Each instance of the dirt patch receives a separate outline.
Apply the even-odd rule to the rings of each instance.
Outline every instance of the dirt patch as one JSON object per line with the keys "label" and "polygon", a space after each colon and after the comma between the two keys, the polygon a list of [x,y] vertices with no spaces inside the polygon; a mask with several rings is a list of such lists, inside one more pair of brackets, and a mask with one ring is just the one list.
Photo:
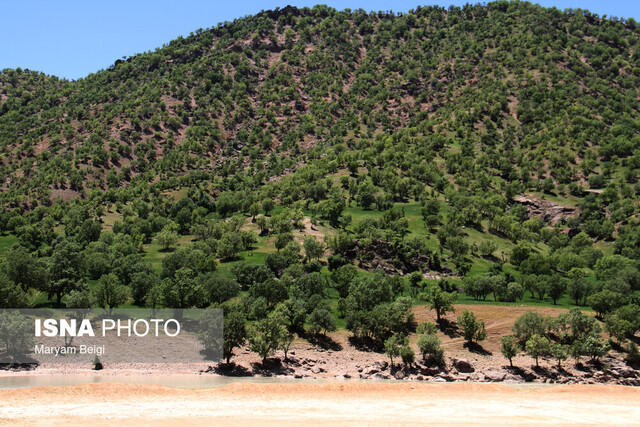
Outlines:
{"label": "dirt patch", "polygon": [[326,228],[319,225],[313,225],[309,217],[304,217],[303,222],[305,228],[304,230],[305,236],[312,236],[316,238],[316,240],[322,241],[329,230]]}
{"label": "dirt patch", "polygon": [[61,199],[65,201],[67,201],[76,198],[80,196],[80,192],[70,189],[52,189],[50,193],[50,199],[52,200]]}

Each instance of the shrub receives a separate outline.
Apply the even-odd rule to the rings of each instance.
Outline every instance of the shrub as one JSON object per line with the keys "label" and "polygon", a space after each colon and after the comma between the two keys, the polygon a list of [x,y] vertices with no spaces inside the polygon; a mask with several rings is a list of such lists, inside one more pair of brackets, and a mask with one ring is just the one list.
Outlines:
{"label": "shrub", "polygon": [[419,349],[422,354],[423,360],[431,359],[431,361],[437,364],[442,364],[444,360],[444,351],[441,347],[441,340],[434,334],[421,334],[418,339],[417,345]]}
{"label": "shrub", "polygon": [[13,357],[24,355],[33,347],[34,340],[33,333],[33,323],[23,316],[16,312],[5,311],[0,314],[0,344],[3,344],[6,355]]}
{"label": "shrub", "polygon": [[259,355],[264,363],[269,356],[273,355],[275,351],[281,347],[283,339],[288,333],[285,326],[282,324],[282,320],[277,316],[269,316],[257,322],[249,328],[248,338],[250,349]]}
{"label": "shrub", "polygon": [[548,339],[544,337],[537,334],[533,334],[526,342],[526,351],[530,356],[534,358],[537,366],[539,366],[539,357],[549,354],[550,350],[550,344]]}
{"label": "shrub", "polygon": [[398,334],[395,334],[390,337],[384,342],[384,348],[385,354],[389,355],[391,367],[393,364],[393,357],[399,357],[401,348],[402,347],[408,344],[408,339],[405,337]]}
{"label": "shrub", "polygon": [[309,328],[309,332],[314,335],[318,335],[319,333],[334,332],[337,328],[335,319],[327,309],[322,307],[316,307],[310,314],[307,318],[307,322],[310,326]]}
{"label": "shrub", "polygon": [[400,356],[404,364],[409,367],[414,363],[415,359],[415,353],[413,349],[407,344],[406,344],[401,347],[400,352]]}
{"label": "shrub", "polygon": [[536,312],[531,310],[525,313],[517,319],[513,327],[513,331],[515,335],[520,341],[525,343],[534,335],[544,335],[545,331],[545,317]]}
{"label": "shrub", "polygon": [[435,323],[431,322],[421,322],[417,327],[416,332],[419,334],[434,334],[434,336],[437,332],[437,326]]}
{"label": "shrub", "polygon": [[550,352],[553,357],[557,360],[558,364],[558,368],[561,368],[561,362],[567,359],[568,355],[567,346],[557,343],[552,343],[550,346]]}
{"label": "shrub", "polygon": [[463,334],[466,341],[470,344],[475,340],[476,342],[484,340],[486,337],[486,333],[485,326],[483,321],[478,321],[472,311],[464,310],[462,314],[458,318],[458,323],[463,329]]}
{"label": "shrub", "polygon": [[522,350],[516,340],[514,336],[506,336],[501,338],[501,352],[504,357],[508,359],[511,367],[513,367],[512,359]]}
{"label": "shrub", "polygon": [[626,359],[628,362],[637,364],[640,363],[640,351],[637,346],[634,342],[630,342],[626,349],[627,352]]}

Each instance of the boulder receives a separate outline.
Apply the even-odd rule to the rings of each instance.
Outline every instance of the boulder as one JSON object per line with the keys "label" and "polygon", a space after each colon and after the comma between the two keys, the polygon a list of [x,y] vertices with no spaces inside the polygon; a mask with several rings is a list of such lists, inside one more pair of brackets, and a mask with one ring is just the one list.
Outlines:
{"label": "boulder", "polygon": [[288,355],[287,358],[287,362],[293,364],[298,364],[300,363],[300,359],[297,357],[293,355]]}
{"label": "boulder", "polygon": [[490,369],[484,373],[485,380],[491,382],[499,382],[504,380],[506,376],[506,373],[494,369]]}
{"label": "boulder", "polygon": [[405,374],[402,370],[398,370],[394,375],[394,378],[398,380],[401,380],[405,378]]}
{"label": "boulder", "polygon": [[438,368],[432,367],[422,367],[421,369],[420,367],[420,372],[422,375],[429,376],[434,376],[440,373],[440,371]]}
{"label": "boulder", "polygon": [[441,378],[448,382],[452,382],[456,379],[450,375],[446,374],[438,374],[434,379],[434,380],[437,378]]}
{"label": "boulder", "polygon": [[377,367],[373,366],[372,367],[365,369],[363,372],[364,375],[373,375],[379,373],[380,371]]}
{"label": "boulder", "polygon": [[455,376],[455,380],[458,381],[469,381],[470,379],[471,374],[459,374]]}
{"label": "boulder", "polygon": [[475,371],[474,367],[473,366],[468,360],[464,359],[454,359],[453,358],[452,363],[454,367],[458,372],[465,373],[471,373]]}
{"label": "boulder", "polygon": [[374,365],[379,371],[383,371],[386,370],[389,365],[386,361],[378,361],[374,363]]}

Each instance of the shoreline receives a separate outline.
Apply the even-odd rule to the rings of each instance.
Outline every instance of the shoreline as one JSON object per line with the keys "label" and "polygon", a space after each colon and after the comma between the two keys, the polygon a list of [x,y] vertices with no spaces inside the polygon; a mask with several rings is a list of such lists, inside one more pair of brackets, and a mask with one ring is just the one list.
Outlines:
{"label": "shoreline", "polygon": [[4,379],[15,383],[17,378],[53,378],[57,377],[74,378],[146,378],[163,377],[220,378],[232,382],[240,378],[243,383],[251,379],[300,380],[320,380],[339,383],[351,380],[373,380],[394,383],[474,383],[517,384],[600,384],[607,385],[640,386],[640,372],[617,358],[609,356],[597,363],[587,362],[576,365],[568,361],[561,369],[550,363],[541,363],[539,367],[525,364],[513,367],[493,364],[477,366],[468,359],[448,357],[445,364],[440,366],[418,361],[409,367],[396,364],[392,366],[377,353],[365,362],[347,368],[331,358],[320,358],[314,353],[300,349],[291,351],[287,361],[277,358],[270,358],[267,364],[245,360],[230,364],[118,364],[106,365],[102,370],[94,370],[88,365],[66,364],[45,364],[33,367],[17,366],[0,368],[0,389]]}
{"label": "shoreline", "polygon": [[[44,363],[36,367],[23,365],[14,370],[0,365],[0,378],[19,375],[36,376],[48,375],[85,376],[145,376],[183,374],[198,376],[203,375],[233,378],[262,378],[266,377],[295,379],[312,378],[329,380],[354,379],[370,379],[417,383],[421,382],[464,383],[476,382],[499,383],[608,384],[640,386],[640,366],[633,366],[624,361],[625,354],[614,349],[597,363],[588,362],[584,356],[578,365],[572,360],[565,360],[560,370],[555,360],[546,356],[539,358],[540,366],[536,368],[534,359],[521,352],[513,360],[514,368],[509,367],[509,362],[500,352],[500,338],[511,333],[514,320],[531,307],[503,307],[488,305],[478,306],[456,305],[456,311],[473,308],[478,317],[485,321],[489,337],[481,344],[470,348],[465,345],[464,338],[456,334],[451,336],[438,331],[445,353],[445,366],[436,366],[423,361],[420,355],[410,369],[396,364],[392,369],[389,365],[389,358],[383,353],[355,347],[347,331],[341,330],[328,334],[325,346],[297,338],[293,343],[285,361],[283,351],[277,351],[264,365],[258,355],[245,346],[235,349],[231,367],[213,362],[185,363],[129,363],[105,364],[103,370],[95,371],[92,364],[62,364]],[[434,312],[425,306],[417,306],[414,311],[418,322],[433,320]],[[536,310],[544,315],[556,315],[567,310],[556,308],[545,308]],[[418,336],[412,335],[409,342],[415,349]],[[455,314],[450,314],[446,318],[453,323]]]}

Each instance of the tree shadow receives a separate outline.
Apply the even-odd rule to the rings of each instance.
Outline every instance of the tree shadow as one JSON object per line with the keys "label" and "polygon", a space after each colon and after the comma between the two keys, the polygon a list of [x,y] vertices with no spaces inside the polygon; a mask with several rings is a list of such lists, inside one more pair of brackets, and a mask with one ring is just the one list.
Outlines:
{"label": "tree shadow", "polygon": [[[540,366],[534,366],[536,365],[532,366],[532,370],[540,377],[553,379],[557,378],[557,374],[553,371],[551,370],[552,368]],[[553,368],[557,370],[557,365],[554,365]]]}
{"label": "tree shadow", "polygon": [[274,358],[268,358],[263,362],[255,362],[251,363],[252,369],[252,375],[258,375],[268,377],[278,375],[288,375],[293,374],[294,370],[291,368],[283,365],[281,359],[273,357]]}
{"label": "tree shadow", "polygon": [[17,372],[32,371],[36,369],[40,364],[35,362],[33,363],[0,363],[0,370],[6,371]]}
{"label": "tree shadow", "polygon": [[584,372],[592,372],[592,369],[588,366],[585,364],[581,362],[578,362],[574,364],[574,368],[579,371]]}
{"label": "tree shadow", "polygon": [[339,351],[343,350],[343,346],[339,343],[335,341],[329,336],[325,334],[318,334],[316,335],[312,335],[306,339],[313,345],[326,350]]}
{"label": "tree shadow", "polygon": [[523,370],[522,368],[518,366],[514,366],[506,365],[507,366],[502,366],[503,369],[509,372],[514,375],[519,376],[522,374]]}
{"label": "tree shadow", "polygon": [[443,318],[437,323],[437,325],[441,332],[448,336],[450,338],[454,338],[462,336],[462,335],[458,330],[457,322],[453,322]]}
{"label": "tree shadow", "polygon": [[636,370],[639,370],[640,368],[640,361],[636,360],[631,360],[627,358],[625,358],[626,365]]}
{"label": "tree shadow", "polygon": [[496,263],[501,261],[499,258],[492,254],[488,255],[482,255],[482,254],[479,256],[483,259]]}
{"label": "tree shadow", "polygon": [[209,366],[207,370],[203,371],[205,373],[213,372],[219,375],[225,376],[236,377],[241,377],[252,376],[252,373],[244,366],[235,364],[233,361],[229,363],[220,363],[215,366]]}
{"label": "tree shadow", "polygon": [[486,356],[491,356],[494,354],[493,353],[485,349],[479,344],[474,342],[470,343],[467,342],[462,346],[472,353],[474,353]]}
{"label": "tree shadow", "polygon": [[359,351],[377,352],[378,353],[382,352],[382,345],[380,342],[369,337],[359,338],[354,336],[348,337],[349,344]]}
{"label": "tree shadow", "polygon": [[612,341],[614,340],[608,340],[609,344],[611,347],[611,349],[621,353],[624,353],[625,351],[624,347],[619,343]]}

